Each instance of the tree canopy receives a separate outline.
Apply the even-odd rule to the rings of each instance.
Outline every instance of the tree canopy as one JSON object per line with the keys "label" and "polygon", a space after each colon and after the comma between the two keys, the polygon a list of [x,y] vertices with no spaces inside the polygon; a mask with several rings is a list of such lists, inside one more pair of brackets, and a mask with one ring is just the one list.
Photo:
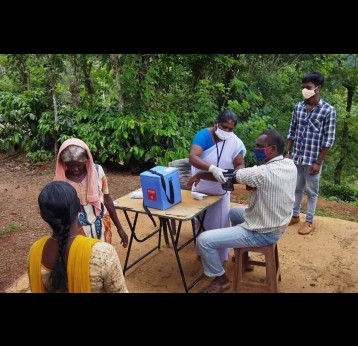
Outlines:
{"label": "tree canopy", "polygon": [[201,128],[211,126],[222,109],[231,109],[238,115],[239,123],[235,131],[249,149],[245,161],[248,166],[256,163],[252,151],[257,135],[265,128],[278,129],[286,138],[294,104],[301,99],[301,79],[303,75],[312,71],[321,71],[325,76],[325,82],[320,95],[337,110],[337,134],[335,143],[325,161],[323,178],[327,183],[342,184],[353,184],[357,183],[358,151],[355,141],[358,135],[357,108],[357,54],[134,54],[1,54],[0,59],[0,149],[25,150],[30,159],[37,161],[53,159],[57,149],[64,140],[71,137],[79,137],[88,144],[96,160],[101,163],[121,164],[137,172],[156,164],[165,165],[170,161],[188,156],[194,134]]}

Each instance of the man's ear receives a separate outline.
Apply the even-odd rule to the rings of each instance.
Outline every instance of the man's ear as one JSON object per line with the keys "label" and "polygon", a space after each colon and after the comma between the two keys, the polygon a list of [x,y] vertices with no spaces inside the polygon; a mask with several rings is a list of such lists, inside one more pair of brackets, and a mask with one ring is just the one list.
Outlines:
{"label": "man's ear", "polygon": [[276,145],[272,145],[271,148],[273,148],[271,154],[274,152],[277,153],[277,146]]}

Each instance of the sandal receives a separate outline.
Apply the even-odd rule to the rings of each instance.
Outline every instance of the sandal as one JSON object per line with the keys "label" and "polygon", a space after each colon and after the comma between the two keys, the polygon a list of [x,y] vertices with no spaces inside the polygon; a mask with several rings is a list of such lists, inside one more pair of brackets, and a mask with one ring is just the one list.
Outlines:
{"label": "sandal", "polygon": [[228,282],[222,285],[219,284],[215,282],[212,283],[208,286],[203,289],[200,290],[199,293],[221,293],[229,289],[230,287],[230,281],[228,281]]}

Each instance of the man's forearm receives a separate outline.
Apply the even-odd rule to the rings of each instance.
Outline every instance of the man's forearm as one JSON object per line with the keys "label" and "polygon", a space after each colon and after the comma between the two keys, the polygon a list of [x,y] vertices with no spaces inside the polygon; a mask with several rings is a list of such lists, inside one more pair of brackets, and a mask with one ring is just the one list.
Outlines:
{"label": "man's forearm", "polygon": [[293,141],[292,139],[288,139],[287,143],[286,152],[288,153],[285,153],[291,155],[293,146]]}
{"label": "man's forearm", "polygon": [[323,147],[321,150],[321,151],[318,157],[315,162],[316,163],[319,165],[321,165],[322,164],[325,157],[328,153],[330,149],[329,147]]}

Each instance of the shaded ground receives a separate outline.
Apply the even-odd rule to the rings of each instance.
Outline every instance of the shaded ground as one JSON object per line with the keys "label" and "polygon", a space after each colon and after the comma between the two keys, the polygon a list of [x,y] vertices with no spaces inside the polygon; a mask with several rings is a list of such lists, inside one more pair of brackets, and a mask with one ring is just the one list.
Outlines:
{"label": "shaded ground", "polygon": [[[279,244],[279,253],[283,279],[279,286],[279,292],[357,292],[358,275],[355,270],[358,258],[358,223],[331,218],[316,216],[318,229],[309,236],[301,236],[297,234],[298,225],[289,227]],[[0,233],[15,231],[0,237],[0,291],[26,292],[28,288],[26,271],[28,251],[33,242],[41,236],[49,233],[47,226],[38,215],[37,198],[41,188],[53,178],[54,164],[45,164],[34,169],[16,159],[9,160],[0,156]],[[126,279],[130,292],[183,292],[182,285],[173,250],[163,247],[128,271]],[[140,187],[139,177],[123,172],[115,172],[105,169],[109,182],[110,192],[113,199],[120,197]],[[331,211],[349,220],[358,220],[358,207],[320,199],[318,205],[319,210]],[[192,246],[188,246],[182,253],[182,261],[188,282],[201,273],[201,265],[197,260]],[[245,202],[249,193],[240,185],[236,185],[232,198],[233,202]],[[138,256],[154,244],[151,240],[143,244],[135,244],[131,258]],[[115,246],[123,266],[126,252],[119,244],[118,235],[113,231]],[[261,267],[250,274],[254,280],[262,280]],[[118,215],[128,235],[130,231],[122,213]],[[190,235],[189,222],[184,228],[181,240]],[[233,262],[229,261],[226,266],[229,275],[232,275]],[[147,220],[142,220],[143,224],[142,230],[143,234],[148,233]],[[194,293],[207,281],[203,280],[193,289]]]}

